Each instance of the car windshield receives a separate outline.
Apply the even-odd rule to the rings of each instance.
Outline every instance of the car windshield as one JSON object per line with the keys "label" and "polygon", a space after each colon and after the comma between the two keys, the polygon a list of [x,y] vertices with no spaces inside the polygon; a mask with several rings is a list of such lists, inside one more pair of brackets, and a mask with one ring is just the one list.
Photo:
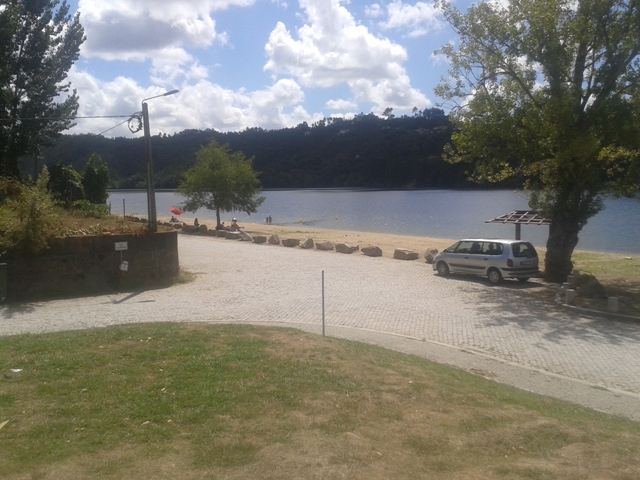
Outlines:
{"label": "car windshield", "polygon": [[455,243],[449,247],[444,250],[448,252],[453,252],[457,249],[455,248],[462,242],[457,242]]}

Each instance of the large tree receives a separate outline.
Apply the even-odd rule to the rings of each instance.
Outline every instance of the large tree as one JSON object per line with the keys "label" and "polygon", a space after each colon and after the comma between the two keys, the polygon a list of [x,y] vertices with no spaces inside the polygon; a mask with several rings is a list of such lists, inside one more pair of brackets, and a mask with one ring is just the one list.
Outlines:
{"label": "large tree", "polygon": [[242,152],[233,152],[226,146],[222,146],[215,142],[211,142],[196,153],[196,165],[184,173],[184,180],[179,184],[178,192],[187,198],[184,204],[184,209],[193,212],[202,207],[216,211],[217,226],[220,226],[220,211],[243,211],[248,214],[255,213],[260,204],[264,201],[264,197],[258,197],[260,190],[260,185],[257,174],[252,168],[252,159],[246,158]]}
{"label": "large tree", "polygon": [[50,145],[55,137],[62,131],[70,127],[78,108],[78,97],[66,79],[69,69],[78,58],[80,47],[84,40],[84,31],[79,21],[79,14],[71,18],[66,0],[5,0],[0,5],[0,176],[19,177],[18,159],[25,155],[37,155],[40,146]]}
{"label": "large tree", "polygon": [[459,35],[459,43],[445,45],[437,52],[447,56],[450,62],[450,78],[443,80],[435,92],[452,105],[451,116],[457,130],[447,156],[450,161],[474,163],[473,176],[477,181],[499,181],[512,177],[522,177],[530,191],[530,205],[551,219],[545,264],[545,277],[553,281],[562,281],[572,269],[571,255],[578,241],[578,234],[590,218],[603,208],[603,194],[638,195],[640,162],[640,2],[636,0],[525,0],[481,2],[462,14],[447,1],[441,0],[440,7],[449,23]]}

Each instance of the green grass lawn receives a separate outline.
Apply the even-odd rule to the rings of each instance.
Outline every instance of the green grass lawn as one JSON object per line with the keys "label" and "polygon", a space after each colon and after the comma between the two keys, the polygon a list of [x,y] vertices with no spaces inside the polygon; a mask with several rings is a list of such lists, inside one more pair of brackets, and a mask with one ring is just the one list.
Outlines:
{"label": "green grass lawn", "polygon": [[314,478],[395,479],[399,478],[530,479],[636,479],[640,477],[640,424],[504,386],[482,377],[381,348],[284,329],[246,326],[215,326],[200,324],[144,324],[82,331],[0,338],[0,479],[167,478],[193,479],[210,478],[248,479]]}

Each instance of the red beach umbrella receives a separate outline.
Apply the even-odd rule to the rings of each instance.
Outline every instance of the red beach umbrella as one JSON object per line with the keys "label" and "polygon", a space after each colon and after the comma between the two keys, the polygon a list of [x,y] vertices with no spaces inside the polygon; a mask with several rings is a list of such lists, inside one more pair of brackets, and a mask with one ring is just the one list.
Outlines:
{"label": "red beach umbrella", "polygon": [[182,209],[179,208],[174,206],[169,209],[171,213],[175,214],[176,215],[180,215],[184,213]]}

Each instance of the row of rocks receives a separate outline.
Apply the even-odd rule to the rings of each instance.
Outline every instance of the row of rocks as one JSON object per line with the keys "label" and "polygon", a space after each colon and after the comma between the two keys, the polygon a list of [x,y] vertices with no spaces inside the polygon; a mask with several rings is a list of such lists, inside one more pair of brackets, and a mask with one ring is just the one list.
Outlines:
{"label": "row of rocks", "polygon": [[[334,250],[339,253],[350,254],[359,250],[364,255],[371,257],[378,257],[382,256],[382,250],[376,246],[365,246],[361,248],[357,245],[351,245],[343,243],[334,244],[328,241],[323,241],[315,242],[311,237],[303,241],[296,238],[285,238],[281,240],[278,235],[272,235],[268,238],[263,235],[258,235],[252,236],[245,232],[241,231],[211,230],[204,224],[197,226],[182,224],[174,224],[173,227],[177,229],[181,229],[183,233],[199,234],[220,237],[233,240],[248,241],[258,244],[262,244],[267,243],[273,245],[280,245],[291,248],[294,247],[299,247],[303,249],[314,249],[325,251]],[[418,252],[406,249],[395,249],[393,258],[403,260],[415,260],[419,258]],[[434,256],[438,251],[437,249],[427,249],[424,255],[427,263],[431,263]]]}

